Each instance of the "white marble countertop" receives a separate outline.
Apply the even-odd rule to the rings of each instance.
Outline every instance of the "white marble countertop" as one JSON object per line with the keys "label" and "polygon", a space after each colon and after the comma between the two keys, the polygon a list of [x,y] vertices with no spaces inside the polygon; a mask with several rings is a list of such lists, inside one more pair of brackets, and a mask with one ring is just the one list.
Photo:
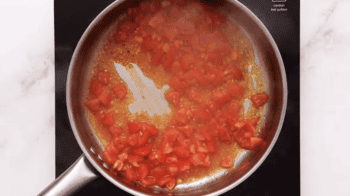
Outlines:
{"label": "white marble countertop", "polygon": [[[0,1],[0,22],[1,26],[0,47],[0,120],[0,153],[1,157],[0,166],[0,195],[20,196],[25,195],[36,195],[55,179],[55,120],[54,47],[54,24],[53,1],[41,0],[30,1],[18,0],[16,1]],[[350,99],[350,45],[350,1],[344,0],[329,1],[307,0],[301,0],[301,66],[300,70],[301,82],[301,177],[301,195],[312,196],[329,195],[350,196],[350,157],[346,155],[350,146],[350,132],[346,123],[349,119]]]}

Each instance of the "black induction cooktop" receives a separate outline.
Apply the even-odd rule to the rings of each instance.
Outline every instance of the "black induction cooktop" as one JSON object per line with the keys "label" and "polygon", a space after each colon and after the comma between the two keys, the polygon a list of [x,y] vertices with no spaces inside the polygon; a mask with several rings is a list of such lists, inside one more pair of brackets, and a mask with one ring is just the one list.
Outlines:
{"label": "black induction cooktop", "polygon": [[[252,11],[262,22],[270,32],[277,44],[283,59],[287,75],[288,89],[288,101],[287,110],[282,130],[278,139],[272,151],[259,168],[246,180],[238,186],[223,195],[261,195],[265,196],[296,195],[300,195],[300,92],[300,51],[299,47],[300,39],[300,0],[241,0],[239,1]],[[54,0],[54,7],[55,37],[55,58],[56,116],[56,177],[63,173],[67,168],[73,164],[82,153],[81,149],[77,143],[70,126],[67,114],[65,88],[69,64],[74,50],[80,38],[93,19],[106,7],[114,1],[110,0]],[[129,195],[114,185],[104,178],[100,177],[86,186],[75,194],[80,196],[99,195]]]}

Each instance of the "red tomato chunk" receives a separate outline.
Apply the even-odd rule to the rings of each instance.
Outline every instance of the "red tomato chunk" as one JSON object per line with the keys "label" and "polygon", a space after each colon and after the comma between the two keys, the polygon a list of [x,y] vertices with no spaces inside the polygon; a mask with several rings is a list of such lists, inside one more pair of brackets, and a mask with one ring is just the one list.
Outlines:
{"label": "red tomato chunk", "polygon": [[268,96],[267,94],[263,93],[259,93],[254,95],[251,97],[251,100],[254,106],[258,108],[259,107],[263,106],[267,101],[269,97]]}

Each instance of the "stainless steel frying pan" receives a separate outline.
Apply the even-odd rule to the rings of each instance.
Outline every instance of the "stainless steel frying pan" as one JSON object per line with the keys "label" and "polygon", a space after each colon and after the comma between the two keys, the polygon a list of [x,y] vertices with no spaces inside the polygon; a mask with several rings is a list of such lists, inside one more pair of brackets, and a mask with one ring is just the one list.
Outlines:
{"label": "stainless steel frying pan", "polygon": [[[70,64],[66,89],[68,113],[70,122],[75,136],[84,154],[64,173],[42,192],[38,195],[69,195],[97,177],[102,176],[118,187],[133,195],[168,195],[169,191],[156,187],[146,188],[133,182],[131,183],[121,178],[114,178],[110,172],[101,155],[104,149],[102,144],[99,139],[95,134],[87,116],[87,111],[84,104],[84,99],[88,91],[88,85],[89,73],[92,68],[92,61],[103,42],[107,37],[118,25],[123,20],[127,17],[126,12],[127,8],[131,6],[132,1],[119,1],[117,0],[100,13],[87,29],[81,38],[75,50]],[[263,124],[260,129],[260,135],[268,144],[265,148],[258,151],[245,151],[234,164],[238,167],[247,160],[251,163],[246,168],[239,172],[233,170],[226,173],[222,172],[210,178],[206,178],[188,185],[179,185],[172,191],[172,195],[219,195],[235,187],[249,177],[262,163],[268,155],[276,142],[284,120],[287,102],[287,86],[285,70],[281,56],[275,42],[266,28],[258,18],[240,2],[231,0],[232,1],[220,1],[216,4],[216,8],[226,15],[229,20],[234,20],[247,34],[254,48],[254,52],[256,64],[261,67],[265,81],[265,85],[270,98],[266,106]]]}

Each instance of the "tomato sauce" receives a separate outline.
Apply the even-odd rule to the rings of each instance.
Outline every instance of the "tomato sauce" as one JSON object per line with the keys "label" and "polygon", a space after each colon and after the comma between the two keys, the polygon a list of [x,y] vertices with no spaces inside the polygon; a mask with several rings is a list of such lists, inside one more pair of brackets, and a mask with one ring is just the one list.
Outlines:
{"label": "tomato sauce", "polygon": [[[89,92],[85,104],[89,112],[89,117],[97,135],[105,146],[104,159],[115,173],[121,173],[128,181],[137,181],[146,187],[156,185],[172,190],[178,184],[191,182],[214,174],[223,169],[233,168],[234,160],[245,150],[254,150],[265,144],[259,137],[258,129],[262,121],[263,106],[268,100],[268,96],[265,92],[264,80],[259,67],[255,65],[253,49],[248,39],[239,26],[219,13],[199,3],[184,1],[154,1],[142,2],[138,7],[127,9],[128,18],[115,29],[104,43],[94,61],[94,68],[91,74]],[[171,88],[164,94],[171,110],[169,114],[150,116],[145,112],[131,114],[127,107],[135,101],[133,95],[115,69],[114,63],[119,63],[127,69],[130,63],[137,64],[145,76],[152,79],[158,89],[168,84]]]}

